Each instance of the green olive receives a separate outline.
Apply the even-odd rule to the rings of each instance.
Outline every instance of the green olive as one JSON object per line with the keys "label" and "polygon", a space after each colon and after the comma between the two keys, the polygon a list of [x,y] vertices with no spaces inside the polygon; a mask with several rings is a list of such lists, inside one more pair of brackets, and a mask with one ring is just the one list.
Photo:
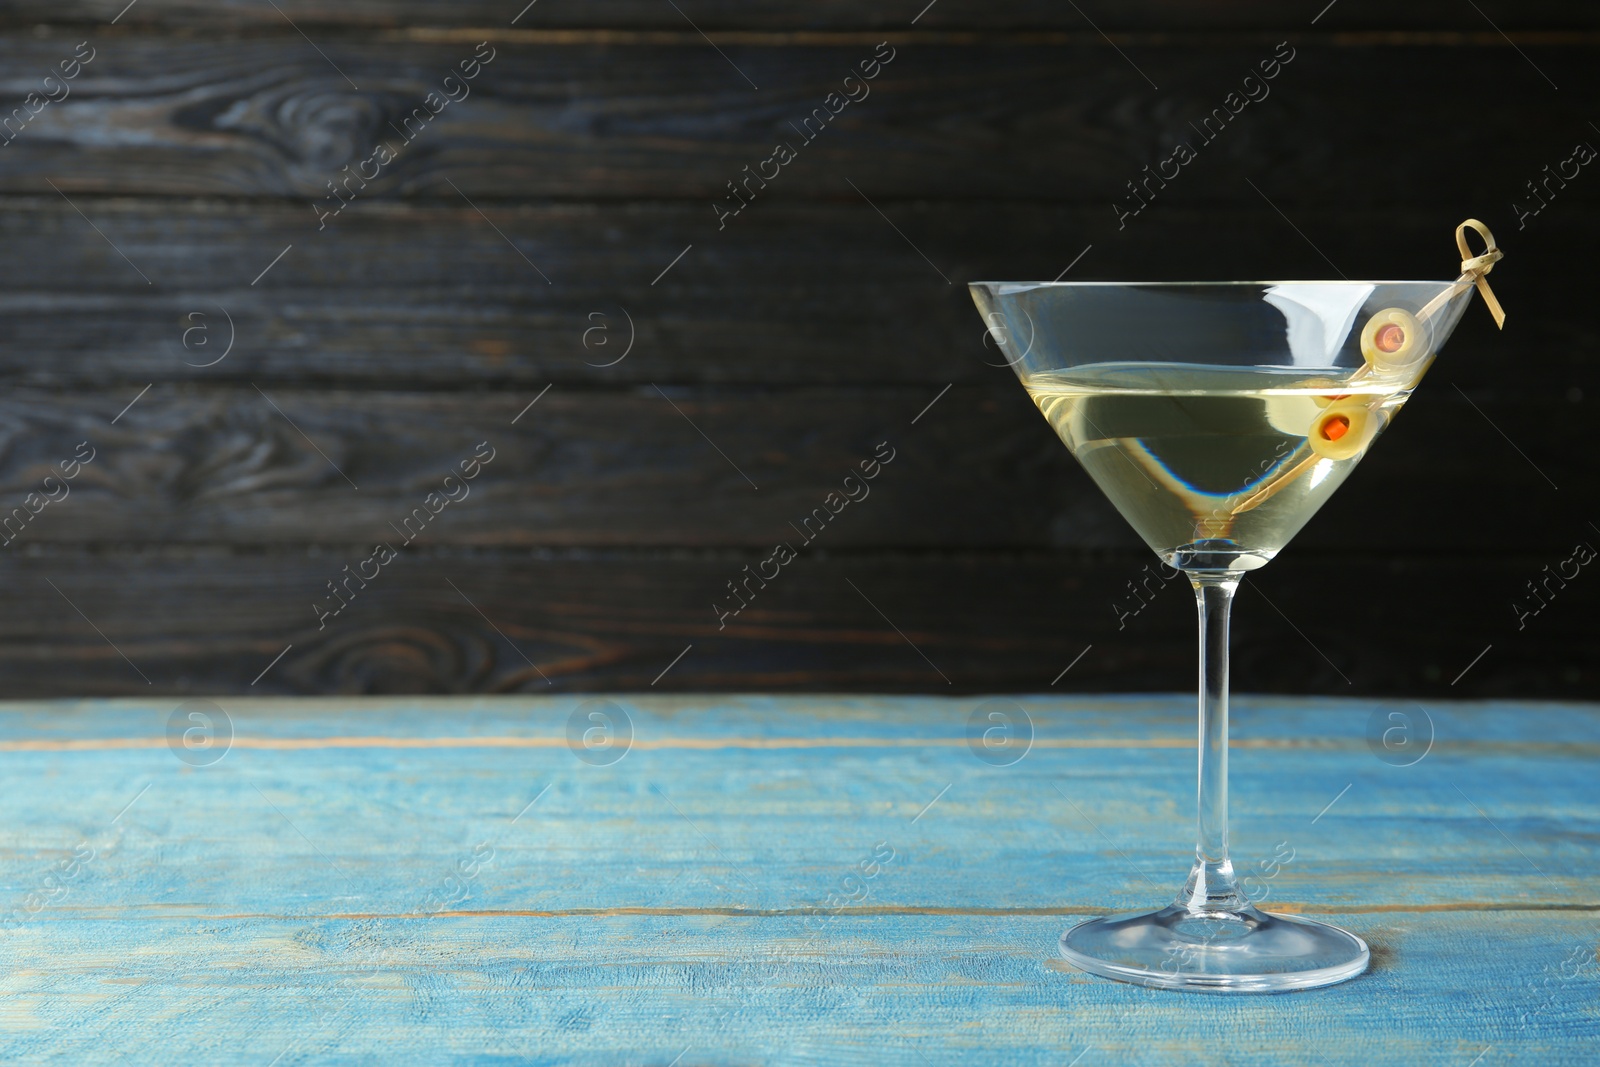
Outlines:
{"label": "green olive", "polygon": [[1344,399],[1349,394],[1341,390],[1348,388],[1347,383],[1334,381],[1328,378],[1311,378],[1300,384],[1301,388],[1319,390],[1318,394],[1314,395],[1312,399],[1319,408],[1325,408],[1331,403]]}
{"label": "green olive", "polygon": [[1426,329],[1411,313],[1399,308],[1389,308],[1378,312],[1370,318],[1362,330],[1360,342],[1364,359],[1378,371],[1403,369],[1419,362],[1428,355]]}
{"label": "green olive", "polygon": [[1336,460],[1352,458],[1360,454],[1370,440],[1379,422],[1369,408],[1359,402],[1343,400],[1332,403],[1314,419],[1307,436],[1307,441],[1314,453],[1321,457]]}

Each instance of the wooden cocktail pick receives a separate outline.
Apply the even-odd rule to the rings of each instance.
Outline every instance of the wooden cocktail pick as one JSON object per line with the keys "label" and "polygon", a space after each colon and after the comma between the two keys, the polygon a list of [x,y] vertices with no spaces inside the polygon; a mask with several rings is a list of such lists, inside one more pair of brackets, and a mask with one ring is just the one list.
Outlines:
{"label": "wooden cocktail pick", "polygon": [[[1370,318],[1362,333],[1362,348],[1366,361],[1341,384],[1348,385],[1360,380],[1396,357],[1401,365],[1388,365],[1386,370],[1421,364],[1431,354],[1424,349],[1428,321],[1465,288],[1475,286],[1501,330],[1507,317],[1486,278],[1503,255],[1487,225],[1471,217],[1457,226],[1455,236],[1461,258],[1461,272],[1456,282],[1413,315],[1400,308],[1383,309]],[[1342,414],[1331,409],[1318,415],[1309,429],[1305,447],[1310,453],[1234,507],[1230,513],[1237,516],[1260,505],[1326,456],[1346,458],[1363,450],[1366,436],[1380,428],[1378,419],[1357,419],[1355,410]],[[1484,240],[1485,252],[1474,255],[1465,235],[1470,228]],[[1338,398],[1339,404],[1374,409],[1385,397],[1375,396],[1366,406],[1348,396]]]}

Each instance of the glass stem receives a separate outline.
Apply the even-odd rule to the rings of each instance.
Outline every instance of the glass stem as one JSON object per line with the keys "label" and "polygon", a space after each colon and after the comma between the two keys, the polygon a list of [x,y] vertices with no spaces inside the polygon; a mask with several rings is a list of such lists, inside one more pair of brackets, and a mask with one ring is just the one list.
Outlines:
{"label": "glass stem", "polygon": [[1228,745],[1229,625],[1232,602],[1241,574],[1237,572],[1189,572],[1196,593],[1199,625],[1198,798],[1196,861],[1188,881],[1176,903],[1193,913],[1233,913],[1250,904],[1238,886],[1228,851]]}

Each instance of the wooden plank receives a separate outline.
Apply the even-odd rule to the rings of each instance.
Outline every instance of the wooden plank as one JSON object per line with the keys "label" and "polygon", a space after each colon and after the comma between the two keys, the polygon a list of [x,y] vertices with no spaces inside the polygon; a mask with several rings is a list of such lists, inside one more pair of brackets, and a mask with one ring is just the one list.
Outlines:
{"label": "wooden plank", "polygon": [[[936,6],[867,6],[840,1],[766,3],[756,7],[730,0],[697,0],[683,9],[698,27],[708,30],[908,29],[1042,29],[1089,30],[1090,23],[1113,31],[1310,29],[1339,30],[1399,29],[1481,31],[1490,27],[1484,18],[1444,0],[1421,0],[1401,8],[1366,0],[1344,0],[1327,10],[1288,11],[1268,0],[1233,0],[1225,4],[1194,5],[1168,0],[1141,0],[1090,7],[1082,14],[1044,0],[1019,0],[999,8],[972,0],[941,0]],[[356,0],[333,7],[306,0],[285,0],[277,6],[298,25],[335,27],[523,27],[601,27],[686,29],[686,18],[645,0],[608,0],[579,7],[556,5],[513,10],[481,0]],[[285,19],[261,5],[204,3],[199,0],[143,0],[124,14],[117,0],[19,0],[7,6],[7,25],[116,22],[129,27],[281,30]],[[1504,29],[1600,28],[1591,11],[1550,0],[1513,5],[1489,5],[1487,12]]]}
{"label": "wooden plank", "polygon": [[[1152,992],[1080,975],[1054,958],[1058,932],[1076,919],[1163,900],[1188,865],[1193,737],[1186,698],[1022,700],[1038,729],[1035,748],[1008,768],[982,764],[963,743],[975,700],[617,695],[638,743],[612,765],[582,763],[563,743],[579,698],[225,702],[240,743],[210,766],[184,765],[164,745],[170,701],[10,705],[0,715],[0,764],[17,788],[0,801],[10,833],[1,848],[13,965],[1,977],[8,1059],[66,1058],[83,1063],[264,1057],[436,1062],[439,1055],[563,1062],[744,1063],[784,1054],[800,1063],[1060,1063],[1085,1051],[1140,1065],[1215,1046],[1239,1064],[1275,1065],[1317,1055],[1331,1063],[1466,1062],[1485,1051],[1557,1065],[1587,1063],[1596,1038],[1595,855],[1578,845],[1600,824],[1591,778],[1600,707],[1429,703],[1442,745],[1409,769],[1381,763],[1364,746],[1365,722],[1387,705],[1356,701],[1240,701],[1233,766],[1236,859],[1249,866],[1287,840],[1295,858],[1259,885],[1269,906],[1321,916],[1364,935],[1375,948],[1372,973],[1340,987],[1290,998],[1206,998]],[[386,747],[385,740],[547,739],[546,747]],[[244,742],[369,738],[357,746],[273,750]],[[36,747],[104,737],[143,737],[140,749]],[[1519,750],[1532,730],[1588,742]],[[39,889],[73,855],[74,875]],[[861,862],[893,854],[863,882]]]}
{"label": "wooden plank", "polygon": [[[2,543],[293,545],[385,541],[431,545],[760,549],[816,538],[829,549],[956,549],[1143,548],[1013,381],[984,387],[729,389],[648,388],[624,393],[557,389],[486,394],[173,386],[107,391],[12,390],[0,403],[0,419],[11,438],[0,467]],[[1584,423],[1566,416],[1573,404],[1470,393],[1440,381],[1417,399],[1331,507],[1300,536],[1296,549],[1351,549],[1369,553],[1500,550],[1505,536],[1497,524],[1438,512],[1435,499],[1517,500],[1544,520],[1520,536],[1521,553],[1564,551],[1595,534],[1555,491],[1591,482],[1582,467]],[[86,467],[60,466],[90,456]],[[463,462],[476,478],[461,481]]]}
{"label": "wooden plank", "polygon": [[[1139,906],[1152,890],[1180,883],[1192,858],[1193,699],[1179,696],[1067,699],[1020,696],[1006,705],[1030,716],[1033,746],[1009,767],[986,765],[967,746],[968,719],[988,698],[578,696],[281,701],[222,700],[234,741],[218,761],[198,767],[175,760],[166,738],[174,700],[20,706],[0,737],[7,773],[42,785],[9,803],[8,817],[30,837],[6,856],[97,831],[147,783],[118,863],[151,900],[140,911],[150,919],[202,919],[224,900],[234,918],[424,918],[428,871],[449,868],[460,844],[497,836],[548,785],[509,847],[520,858],[448,912],[581,914],[587,912],[801,914],[816,903],[813,886],[869,835],[920,861],[894,897],[856,902],[847,912],[1078,915]],[[1599,862],[1576,843],[1600,823],[1588,786],[1600,732],[1594,705],[1240,699],[1232,767],[1240,867],[1287,838],[1305,855],[1259,889],[1285,909],[1303,913],[1378,914],[1492,910],[1600,910],[1591,878]],[[1438,747],[1409,768],[1378,760],[1366,742],[1370,718],[1396,710],[1431,721]],[[594,698],[632,735],[625,754],[611,764],[583,763],[567,744],[567,720]],[[67,918],[103,921],[124,917],[117,897],[88,891],[62,902]],[[309,804],[341,820],[334,852],[294,835]],[[89,764],[113,769],[67,805],[55,791]],[[176,812],[196,805],[216,820],[169,840]],[[338,896],[320,897],[312,887],[332,869],[346,880]],[[984,833],[985,821],[1022,803],[1035,810]],[[1477,803],[1524,851],[1508,847],[1472,804]],[[720,880],[679,882],[694,856],[701,872]],[[352,790],[341,778],[367,776],[371,787]],[[1539,726],[1561,738],[1528,744]],[[653,843],[630,856],[630,835]],[[710,851],[694,825],[717,837]],[[1565,814],[1547,818],[1554,797]]]}
{"label": "wooden plank", "polygon": [[[760,564],[760,553],[639,554],[408,551],[320,626],[315,604],[334,609],[328,584],[372,553],[371,545],[326,545],[295,553],[230,553],[212,549],[39,551],[0,562],[12,610],[0,616],[0,659],[15,694],[33,696],[146,693],[332,693],[758,689],[934,691],[1136,691],[1188,689],[1195,679],[1192,597],[1179,581],[1163,584],[1150,556],[1134,554],[810,554],[795,561],[737,614],[727,584]],[[1425,560],[1292,551],[1245,584],[1234,624],[1234,683],[1241,692],[1581,697],[1596,684],[1589,664],[1594,588],[1577,581],[1520,624],[1512,605],[1551,560],[1498,556]],[[1329,611],[1330,586],[1347,605],[1358,582],[1358,627],[1345,610]]]}
{"label": "wooden plank", "polygon": [[[979,278],[1056,278],[1070,265],[1075,280],[1327,276],[1319,249],[1353,277],[1435,277],[1455,268],[1451,228],[1468,213],[1489,218],[1509,256],[1492,281],[1513,318],[1504,334],[1473,308],[1434,372],[1470,389],[1564,400],[1569,391],[1600,393],[1587,352],[1600,345],[1600,329],[1582,308],[1586,278],[1569,264],[1600,241],[1600,216],[1579,201],[1558,202],[1520,233],[1497,195],[1474,202],[1464,196],[1423,211],[1324,209],[1295,212],[1308,243],[1265,205],[1229,209],[1158,205],[1118,233],[1108,206],[923,203],[892,206],[894,222],[939,266],[933,268],[866,204],[757,204],[723,234],[700,205],[485,205],[485,212],[516,249],[467,206],[356,203],[324,234],[303,207],[97,199],[82,204],[115,249],[61,199],[15,198],[0,216],[0,304],[9,332],[0,352],[0,376],[10,382],[71,388],[162,382],[303,383],[440,389],[669,384],[986,384],[1008,389],[1010,373],[985,337],[963,282]],[[555,282],[547,286],[518,250]],[[1500,371],[1515,358],[1514,378]]]}
{"label": "wooden plank", "polygon": [[[771,198],[858,198],[846,178],[868,197],[1042,200],[1111,204],[1182,140],[1198,143],[1199,159],[1181,170],[1183,195],[1202,203],[1259,204],[1246,175],[1284,207],[1332,201],[1352,206],[1440,205],[1440,190],[1493,190],[1496,203],[1522,194],[1522,182],[1570,155],[1574,142],[1593,135],[1582,114],[1562,102],[1596,89],[1592,49],[1523,48],[1533,68],[1505,46],[1346,48],[1306,43],[1226,128],[1203,139],[1195,128],[1276,51],[1271,44],[1166,44],[1133,48],[1126,58],[1100,41],[1049,46],[903,45],[877,77],[818,132],[802,137],[798,127],[875,48],[871,45],[796,47],[727,44],[727,61],[687,31],[681,45],[499,45],[464,98],[402,137],[401,122],[475,47],[469,40],[432,44],[330,37],[319,54],[286,28],[281,37],[220,39],[108,37],[66,97],[31,118],[6,148],[0,191],[51,195],[103,193],[293,197],[310,205],[388,140],[399,157],[353,181],[340,197],[515,198],[669,198],[694,200],[710,220],[713,205],[785,140],[797,155],[771,179]],[[0,64],[41,77],[72,53],[72,42],[12,32],[0,38]],[[1408,114],[1408,149],[1370,166],[1373,113],[1388,107]],[[1493,105],[1479,110],[1466,137],[1457,83],[1460,70],[1501,70]],[[20,74],[10,85],[17,105],[35,85]]]}
{"label": "wooden plank", "polygon": [[[17,438],[5,483],[22,514],[4,534],[22,541],[297,544],[375,540],[432,544],[753,547],[803,539],[796,526],[808,517],[815,535],[857,495],[862,522],[840,525],[833,546],[1043,543],[1051,520],[1021,482],[1008,503],[991,503],[978,513],[946,506],[945,494],[978,494],[1021,464],[1037,468],[1027,480],[1040,494],[1071,460],[1017,386],[1000,391],[964,389],[940,399],[938,389],[736,391],[522,392],[504,395],[184,388],[153,390],[110,426],[134,394],[11,394],[0,407]],[[27,504],[26,497],[86,440],[99,452],[57,504]],[[910,421],[937,398],[949,408],[925,419],[920,434]],[[464,483],[460,464],[478,477]]]}
{"label": "wooden plank", "polygon": [[1593,917],[1538,913],[1330,917],[1397,962],[1347,986],[1291,997],[1240,999],[1157,994],[1057,969],[1048,952],[1071,917],[836,919],[818,946],[800,920],[593,918],[286,922],[224,918],[195,922],[61,923],[17,939],[28,970],[8,975],[10,1047],[23,1060],[61,1054],[87,1066],[141,1060],[210,1062],[285,1055],[284,1063],[345,1059],[401,1064],[436,1064],[442,1051],[455,1059],[589,1065],[624,1063],[742,1065],[782,1057],[796,1063],[906,1067],[979,1063],[1055,1067],[1090,1048],[1120,1064],[1155,1067],[1215,1046],[1241,1067],[1277,1067],[1318,1057],[1337,1066],[1469,1062],[1487,1048],[1553,1067],[1587,1067],[1595,1039],[1593,978],[1560,976],[1592,941]]}

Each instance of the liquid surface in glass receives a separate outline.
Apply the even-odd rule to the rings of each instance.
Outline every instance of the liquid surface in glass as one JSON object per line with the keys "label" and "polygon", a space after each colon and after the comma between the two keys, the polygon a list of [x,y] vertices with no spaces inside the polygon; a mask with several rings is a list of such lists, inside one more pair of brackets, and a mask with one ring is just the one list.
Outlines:
{"label": "liquid surface in glass", "polygon": [[1069,449],[1140,536],[1169,564],[1184,569],[1252,570],[1271,560],[1341,484],[1415,387],[1417,374],[1401,381],[1351,377],[1348,371],[1143,362],[1094,364],[1026,376],[1023,384]]}

